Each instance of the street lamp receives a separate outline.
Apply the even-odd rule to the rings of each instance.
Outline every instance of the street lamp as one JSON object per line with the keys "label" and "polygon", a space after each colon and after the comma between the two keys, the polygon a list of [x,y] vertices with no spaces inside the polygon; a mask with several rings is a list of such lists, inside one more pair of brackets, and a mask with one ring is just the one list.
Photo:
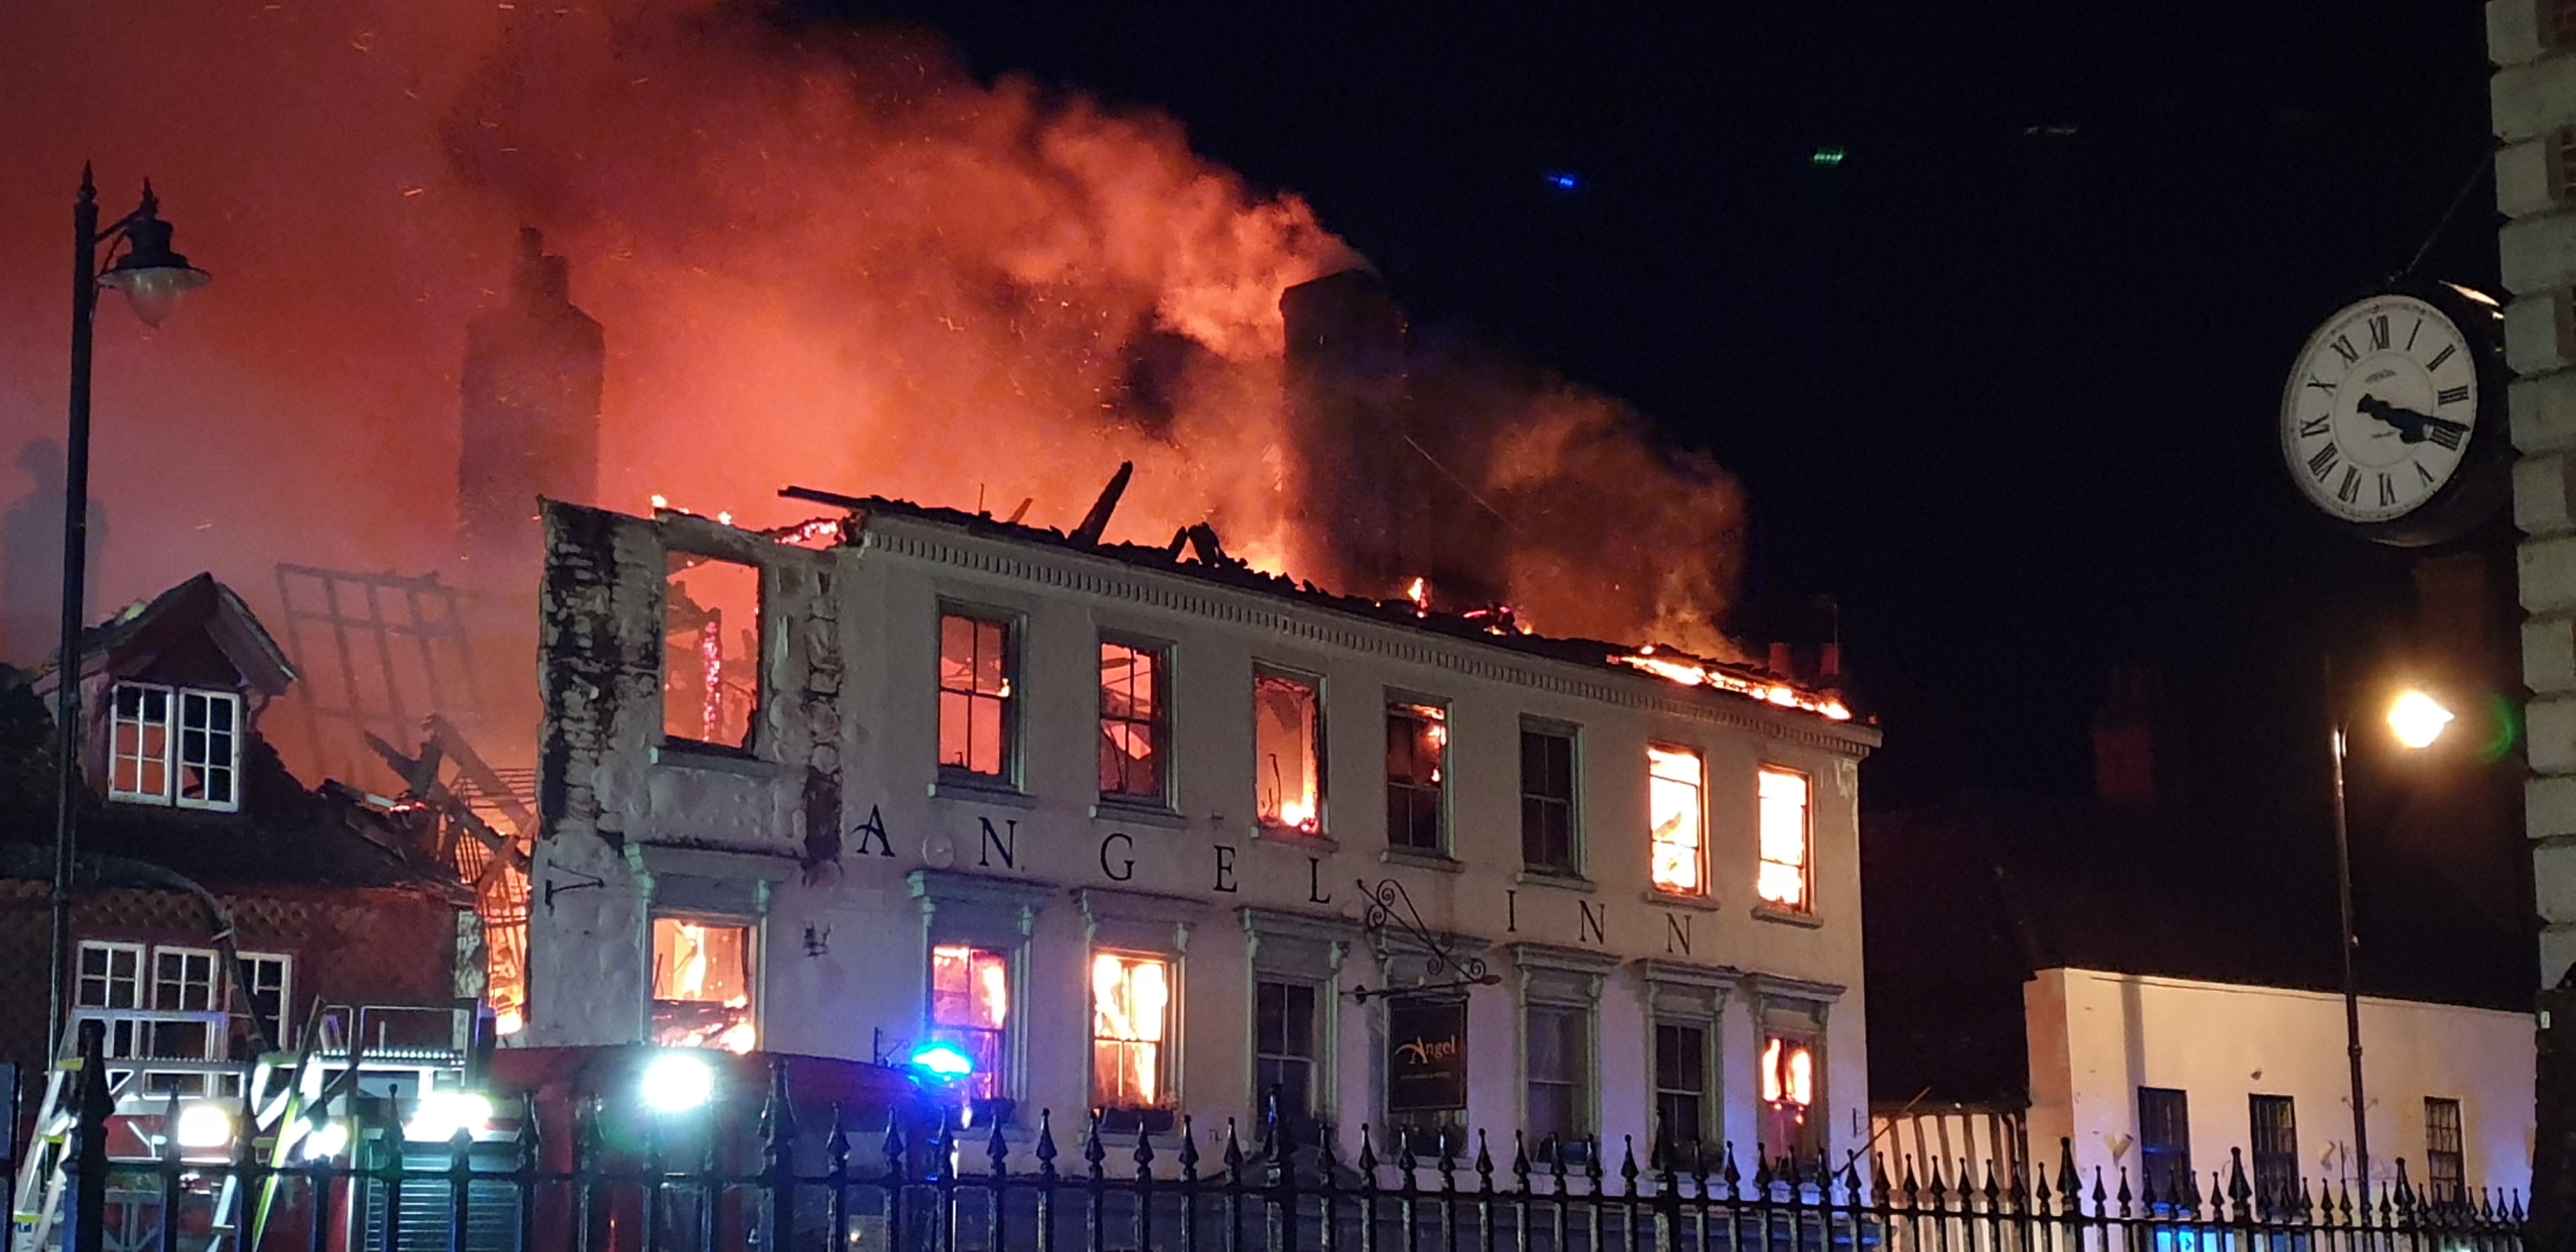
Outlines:
{"label": "street lamp", "polygon": [[[2346,805],[2345,765],[2349,740],[2341,715],[2336,716],[2331,736],[2333,763],[2333,808],[2341,931],[2341,979],[2346,1019],[2356,1175],[2360,1201],[2365,1214],[2370,1206],[2363,1056],[2353,954],[2357,943]],[[2421,750],[2434,744],[2454,717],[2432,695],[2410,688],[2392,700],[2385,718],[2397,743],[2410,750]]]}
{"label": "street lamp", "polygon": [[[173,227],[159,218],[157,198],[147,180],[138,208],[101,230],[91,168],[85,164],[74,212],[75,244],[60,631],[56,672],[57,693],[55,866],[51,898],[51,959],[47,1040],[58,1051],[68,1019],[71,891],[76,850],[76,819],[79,788],[79,635],[84,625],[93,330],[99,288],[121,290],[146,326],[159,327],[181,295],[211,280],[171,247]],[[108,249],[107,264],[101,265],[101,245]]]}

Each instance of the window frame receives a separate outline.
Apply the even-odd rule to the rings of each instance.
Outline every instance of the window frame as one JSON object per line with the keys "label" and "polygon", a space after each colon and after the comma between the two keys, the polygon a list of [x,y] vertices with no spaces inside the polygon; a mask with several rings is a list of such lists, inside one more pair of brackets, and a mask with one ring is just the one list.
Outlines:
{"label": "window frame", "polygon": [[[2454,1204],[2465,1200],[2466,1131],[2464,1102],[2458,1098],[2427,1096],[2425,1100],[2425,1159],[2426,1197],[2435,1204]],[[2447,1127],[2438,1114],[2445,1110],[2450,1114]],[[2447,1139],[2448,1147],[2439,1146]]]}
{"label": "window frame", "polygon": [[[109,940],[81,940],[76,944],[73,1008],[109,1012],[148,1011],[152,982],[148,947],[144,943]],[[96,978],[107,992],[109,1003],[86,1003],[86,985],[92,978],[83,967],[86,956],[96,951],[108,957],[107,969]],[[132,1003],[122,1006],[112,1003],[114,987],[119,980],[114,971],[114,956],[120,953],[130,955],[134,963],[131,979]]]}
{"label": "window frame", "polygon": [[[1720,1138],[1723,1104],[1720,1082],[1719,1027],[1715,1020],[1649,1011],[1648,1024],[1649,1041],[1650,1133],[1656,1146],[1666,1151],[1710,1144]],[[1696,1059],[1700,1069],[1700,1086],[1696,1092],[1664,1085],[1664,1031],[1691,1032],[1699,1036]],[[1686,1136],[1676,1133],[1664,1111],[1666,1096],[1690,1094],[1698,1101],[1699,1114]]]}
{"label": "window frame", "polygon": [[[1573,1162],[1586,1159],[1584,1152],[1592,1137],[1599,1133],[1598,1006],[1572,1003],[1556,998],[1530,998],[1520,1006],[1521,1123],[1530,1135],[1532,1151],[1554,1161],[1560,1154],[1547,1147],[1552,1140],[1561,1146],[1562,1159]],[[1561,1015],[1569,1029],[1563,1042],[1581,1054],[1571,1058],[1567,1077],[1540,1079],[1533,1066],[1535,1020],[1539,1014]],[[1570,1123],[1561,1136],[1542,1132],[1535,1121],[1535,1098],[1541,1085],[1565,1089]]]}
{"label": "window frame", "polygon": [[[932,689],[934,698],[932,753],[936,772],[942,782],[1015,791],[1022,790],[1025,704],[1024,658],[1025,614],[994,607],[943,598],[937,602],[931,646]],[[946,697],[956,690],[944,685],[945,627],[951,617],[1002,630],[1002,680],[1007,693],[998,697],[959,691],[969,699],[997,699],[1000,703],[1000,771],[992,775],[944,761]]]}
{"label": "window frame", "polygon": [[[1399,782],[1391,768],[1384,768],[1386,841],[1389,850],[1421,856],[1446,858],[1452,855],[1452,808],[1449,798],[1454,772],[1451,767],[1451,710],[1447,701],[1391,689],[1385,693],[1383,723],[1388,733],[1381,759],[1382,768],[1394,763],[1393,722],[1400,717],[1422,725],[1439,725],[1439,754],[1433,763],[1434,777],[1427,785],[1409,778]],[[1433,807],[1432,842],[1426,845],[1397,837],[1396,808],[1399,791],[1408,796],[1429,793]],[[1409,835],[1414,823],[1408,822],[1404,826]]]}
{"label": "window frame", "polygon": [[[1085,1083],[1090,1105],[1099,1115],[1101,1128],[1112,1133],[1166,1133],[1179,1123],[1180,1094],[1181,958],[1172,952],[1111,945],[1095,945],[1088,947],[1084,964],[1083,996],[1086,1048]],[[1132,963],[1152,962],[1163,966],[1166,992],[1161,1011],[1162,1027],[1160,1040],[1106,1038],[1100,1034],[1098,991],[1095,971],[1102,956]],[[1156,1059],[1158,1099],[1150,1105],[1111,1104],[1099,1086],[1100,1045],[1104,1042],[1130,1047],[1150,1043],[1158,1048]]]}
{"label": "window frame", "polygon": [[[1815,914],[1815,777],[1811,772],[1769,762],[1757,765],[1753,792],[1756,875],[1753,892],[1756,911],[1798,918],[1812,918]],[[1797,779],[1805,789],[1801,806],[1801,859],[1796,867],[1799,873],[1800,897],[1797,903],[1784,903],[1767,898],[1762,892],[1761,873],[1764,866],[1787,863],[1774,860],[1767,855],[1762,843],[1766,801],[1761,794],[1762,779],[1770,774]]]}
{"label": "window frame", "polygon": [[[1676,900],[1705,901],[1714,898],[1710,792],[1710,770],[1707,751],[1699,745],[1667,740],[1649,740],[1644,748],[1648,795],[1646,852],[1649,890],[1655,895]],[[1657,851],[1667,845],[1655,835],[1653,792],[1659,782],[1679,784],[1680,780],[1659,777],[1654,771],[1654,753],[1685,755],[1697,764],[1698,780],[1692,785],[1695,795],[1697,845],[1693,851],[1697,885],[1687,889],[1674,887],[1656,880],[1654,863]]]}
{"label": "window frame", "polygon": [[278,1006],[275,1018],[275,1030],[269,1039],[280,1048],[291,1048],[294,1028],[292,992],[294,977],[294,957],[290,953],[266,951],[237,951],[232,975],[241,993],[241,1000],[257,1013],[259,992],[245,975],[254,965],[273,965],[279,972],[276,993]]}
{"label": "window frame", "polygon": [[[1315,980],[1255,967],[1251,1000],[1252,1108],[1257,1123],[1267,1120],[1269,1087],[1263,1080],[1264,1064],[1302,1064],[1305,1072],[1304,1101],[1294,1107],[1284,1101],[1280,1112],[1282,1121],[1301,1128],[1321,1120],[1326,1105],[1320,1086],[1327,1073],[1325,1044],[1330,990]],[[1305,1055],[1299,1056],[1286,1048],[1274,1052],[1266,1050],[1262,1030],[1262,996],[1268,987],[1277,987],[1288,993],[1303,992],[1307,997]],[[1282,1041],[1293,1044],[1292,1032],[1283,1028]]]}
{"label": "window frame", "polygon": [[[756,759],[764,711],[768,704],[768,653],[771,640],[768,570],[760,561],[667,543],[658,588],[661,608],[657,616],[660,644],[661,733],[657,742],[666,750]],[[669,672],[672,639],[670,594],[673,578],[682,572],[671,569],[673,558],[694,558],[698,564],[718,563],[744,567],[751,572],[754,584],[752,659],[752,688],[742,744],[670,734],[671,676]]]}
{"label": "window frame", "polygon": [[[2141,1085],[2136,1088],[2135,1109],[2140,1178],[2154,1212],[2167,1212],[2184,1179],[2193,1178],[2188,1096],[2187,1090]],[[2169,1128],[2174,1131],[2174,1143],[2151,1142],[2150,1129]],[[2157,1174],[2158,1165],[2150,1156],[2163,1160],[2161,1179]],[[2170,1117],[2157,1116],[2157,1112],[2170,1113]],[[2159,1107],[2151,1111],[2151,1102]]]}
{"label": "window frame", "polygon": [[[1798,1019],[1772,1015],[1757,1034],[1757,1087],[1755,1093],[1760,1124],[1756,1139],[1757,1153],[1774,1161],[1787,1158],[1772,1155],[1773,1146],[1794,1146],[1796,1159],[1808,1163],[1829,1152],[1831,1112],[1825,1030],[1822,1021],[1812,1017]],[[1789,1047],[1804,1049],[1809,1059],[1809,1098],[1803,1106],[1805,1112],[1798,1122],[1795,1145],[1776,1145],[1768,1141],[1782,1106],[1789,1104],[1784,1077],[1771,1071],[1769,1055],[1774,1044],[1782,1045],[1782,1061],[1785,1066]],[[1765,1087],[1776,1084],[1783,1090],[1779,1100],[1764,1096]]]}
{"label": "window frame", "polygon": [[1171,641],[1104,629],[1098,634],[1095,650],[1095,714],[1094,719],[1095,775],[1100,774],[1111,747],[1108,733],[1113,721],[1120,726],[1134,726],[1140,719],[1112,716],[1109,707],[1110,686],[1097,669],[1106,648],[1117,647],[1155,658],[1151,684],[1152,711],[1144,723],[1149,728],[1156,789],[1151,793],[1110,790],[1103,784],[1097,794],[1100,804],[1174,812],[1177,791],[1172,748],[1175,739],[1172,697],[1174,687],[1173,662],[1177,649]]}
{"label": "window frame", "polygon": [[[764,1014],[767,1006],[766,979],[770,964],[767,949],[767,928],[762,917],[700,910],[655,907],[646,909],[646,976],[644,980],[644,1039],[657,1045],[656,1005],[702,1003],[706,1001],[664,1000],[655,995],[654,980],[660,964],[659,946],[653,930],[662,921],[744,931],[744,982],[748,1003],[746,1019],[752,1028],[754,1050],[768,1037]],[[711,1040],[707,1046],[724,1046]]]}
{"label": "window frame", "polygon": [[[1582,818],[1583,747],[1580,726],[1570,723],[1525,716],[1520,720],[1517,792],[1520,802],[1521,859],[1524,870],[1582,878],[1588,869]],[[1530,780],[1530,745],[1533,738],[1561,741],[1565,750],[1566,788],[1562,798],[1532,792]],[[1560,859],[1542,859],[1531,856],[1533,805],[1562,805],[1564,847]]]}
{"label": "window frame", "polygon": [[[923,1036],[935,1040],[945,1039],[944,1031],[965,1035],[989,1033],[994,1037],[994,1052],[1000,1070],[989,1095],[972,1101],[976,1124],[1007,1120],[1007,1114],[1016,1104],[1020,1071],[1015,1048],[1026,1006],[1019,947],[990,945],[963,938],[930,941],[925,947]],[[942,1023],[937,1015],[940,997],[935,975],[939,950],[962,949],[969,953],[970,979],[974,955],[990,955],[1001,960],[1007,996],[1005,1019],[1000,1028]]]}
{"label": "window frame", "polygon": [[[106,795],[112,801],[212,812],[238,812],[241,808],[247,703],[237,691],[119,678],[110,684],[107,700],[108,713]],[[163,714],[158,722],[128,717],[123,708],[124,695],[160,696]],[[207,778],[221,774],[227,795],[220,799],[189,795],[186,779],[192,769]],[[220,732],[226,745],[220,759],[191,760],[191,735],[207,739]],[[226,709],[230,726],[218,733],[209,724],[191,728],[188,712],[192,705],[202,710]],[[162,733],[158,756],[144,755],[143,740],[154,727]],[[137,728],[137,750],[128,754],[119,743],[122,729],[130,726]],[[134,763],[137,787],[119,786],[118,771],[125,762]],[[152,766],[159,769],[158,789],[144,788]]]}
{"label": "window frame", "polygon": [[[1325,679],[1322,675],[1257,661],[1253,665],[1252,700],[1254,758],[1253,810],[1257,827],[1267,834],[1293,837],[1329,838]],[[1264,765],[1260,749],[1261,737],[1260,684],[1267,681],[1304,687],[1312,694],[1314,714],[1309,735],[1314,777],[1314,811],[1311,830],[1277,821],[1264,814],[1261,799]]]}
{"label": "window frame", "polygon": [[2286,1212],[2292,1207],[2300,1181],[2301,1163],[2298,1152],[2295,1098],[2287,1095],[2248,1093],[2249,1158],[2256,1203],[2265,1214]]}

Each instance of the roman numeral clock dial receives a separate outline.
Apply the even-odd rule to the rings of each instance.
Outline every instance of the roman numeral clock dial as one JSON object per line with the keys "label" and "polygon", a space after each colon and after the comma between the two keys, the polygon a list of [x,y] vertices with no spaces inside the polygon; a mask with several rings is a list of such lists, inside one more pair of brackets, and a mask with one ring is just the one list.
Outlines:
{"label": "roman numeral clock dial", "polygon": [[[2468,304],[2472,326],[2489,334],[2475,338],[2445,308],[2413,295],[2390,293],[2369,298],[2336,312],[2309,338],[2284,389],[2279,432],[2290,477],[2310,503],[2333,519],[2375,530],[2441,503],[2470,464],[2489,390],[2482,375],[2492,334],[2482,317],[2492,306]],[[2387,542],[2420,543],[2434,540],[2373,535]]]}

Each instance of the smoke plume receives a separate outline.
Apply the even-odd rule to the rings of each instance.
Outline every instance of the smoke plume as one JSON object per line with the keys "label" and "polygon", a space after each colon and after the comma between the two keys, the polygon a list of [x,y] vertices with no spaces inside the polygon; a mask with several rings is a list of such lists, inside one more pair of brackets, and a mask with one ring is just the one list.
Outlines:
{"label": "smoke plume", "polygon": [[[1030,523],[1070,527],[1120,460],[1138,468],[1109,537],[1160,543],[1181,525],[1213,520],[1232,550],[1266,568],[1328,581],[1342,537],[1299,497],[1323,433],[1298,428],[1287,391],[1281,293],[1363,262],[1292,195],[1266,195],[1192,152],[1177,121],[1014,79],[975,81],[931,35],[889,30],[785,29],[742,7],[671,3],[425,5],[403,0],[230,0],[148,7],[23,0],[0,47],[0,308],[0,434],[29,466],[61,428],[70,191],[93,157],[110,219],[151,176],[183,250],[217,277],[158,332],[109,307],[99,316],[96,486],[108,524],[98,603],[112,606],[211,568],[267,611],[273,562],[413,572],[454,568],[459,365],[466,323],[505,300],[517,228],[534,225],[571,264],[571,298],[607,328],[599,504],[640,512],[652,496],[756,526],[794,521],[806,510],[772,496],[784,481],[1007,514],[1027,498]],[[1415,384],[1424,462],[1471,503],[1456,524],[1488,533],[1498,591],[1541,631],[1728,651],[1719,630],[1738,559],[1739,494],[1714,463],[1657,449],[1636,415],[1575,385],[1454,353],[1425,366]],[[25,662],[49,647],[48,606],[7,604],[0,654]],[[45,586],[54,555],[12,538],[5,586]],[[35,470],[11,494],[48,489]]]}

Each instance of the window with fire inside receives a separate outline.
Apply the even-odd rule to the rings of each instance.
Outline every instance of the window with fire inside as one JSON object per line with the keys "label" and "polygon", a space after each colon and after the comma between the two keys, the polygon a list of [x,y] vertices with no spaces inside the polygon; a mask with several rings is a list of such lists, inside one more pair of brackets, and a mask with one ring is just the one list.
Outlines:
{"label": "window with fire inside", "polygon": [[658,916],[652,922],[653,952],[650,1025],[652,1042],[665,1046],[724,1048],[741,1054],[757,1047],[756,985],[757,927],[735,919]]}
{"label": "window with fire inside", "polygon": [[1092,1017],[1092,1103],[1098,1111],[1104,1131],[1166,1133],[1173,1127],[1176,1101],[1172,1080],[1176,1070],[1171,1048],[1175,983],[1172,959],[1160,955],[1102,951],[1094,954],[1091,971]]}
{"label": "window with fire inside", "polygon": [[749,753],[759,718],[761,635],[761,578],[758,566],[699,554],[673,551],[666,554],[664,616],[663,738],[667,746],[734,753]]}

